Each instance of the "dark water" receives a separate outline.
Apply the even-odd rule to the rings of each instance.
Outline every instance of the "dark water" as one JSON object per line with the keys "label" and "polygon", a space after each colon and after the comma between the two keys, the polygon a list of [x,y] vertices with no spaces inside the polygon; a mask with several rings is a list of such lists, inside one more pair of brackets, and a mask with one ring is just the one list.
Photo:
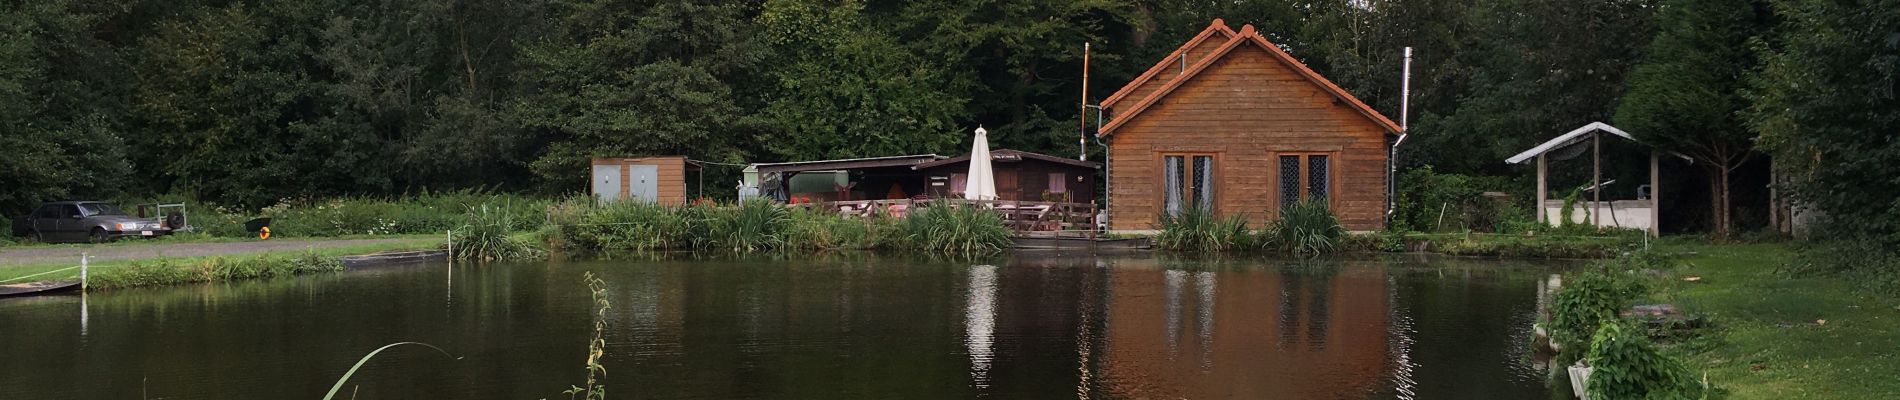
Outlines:
{"label": "dark water", "polygon": [[450,268],[438,264],[269,281],[125,291],[79,296],[0,300],[0,398],[319,398],[359,357],[384,344],[401,341],[430,342],[462,358],[457,361],[418,346],[385,351],[359,371],[338,397],[519,399],[564,398],[563,390],[582,383],[592,307],[580,275],[587,270],[602,275],[611,293],[604,382],[613,398],[705,399],[1154,398],[1334,399],[1339,398],[1517,399],[1556,397],[1527,352],[1537,279],[1554,271],[1550,265],[1450,259],[1396,258],[1295,263],[1260,259],[1189,260],[1148,255],[1096,258],[1064,254],[1022,254],[981,264],[856,255],[778,259],[588,261]]}

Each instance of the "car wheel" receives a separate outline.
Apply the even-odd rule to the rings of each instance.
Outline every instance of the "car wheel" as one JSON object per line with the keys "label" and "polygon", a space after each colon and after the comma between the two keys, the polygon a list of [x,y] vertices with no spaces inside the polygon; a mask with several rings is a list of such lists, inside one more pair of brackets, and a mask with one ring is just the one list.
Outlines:
{"label": "car wheel", "polygon": [[39,243],[49,243],[46,238],[45,234],[41,230],[34,229],[31,233],[35,241]]}
{"label": "car wheel", "polygon": [[109,239],[105,230],[101,228],[93,228],[91,232],[91,236],[93,243],[106,243]]}

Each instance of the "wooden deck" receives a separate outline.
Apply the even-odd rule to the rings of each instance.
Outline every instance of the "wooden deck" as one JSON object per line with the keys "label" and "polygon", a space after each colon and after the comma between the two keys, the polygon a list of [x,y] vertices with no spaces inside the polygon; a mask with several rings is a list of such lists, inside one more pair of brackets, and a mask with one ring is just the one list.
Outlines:
{"label": "wooden deck", "polygon": [[864,217],[875,216],[903,217],[922,209],[932,207],[979,207],[999,214],[1010,228],[1019,232],[1058,232],[1075,237],[1093,238],[1097,231],[1095,218],[1098,211],[1093,204],[999,200],[925,199],[903,199],[899,200],[870,200],[793,204],[792,207],[833,211],[843,215]]}

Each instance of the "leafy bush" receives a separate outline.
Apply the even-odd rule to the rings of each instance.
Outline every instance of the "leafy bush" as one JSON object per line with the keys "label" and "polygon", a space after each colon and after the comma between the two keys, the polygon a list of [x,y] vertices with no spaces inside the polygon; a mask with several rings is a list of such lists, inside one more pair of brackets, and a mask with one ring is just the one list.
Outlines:
{"label": "leafy bush", "polygon": [[1407,250],[1405,244],[1405,235],[1397,231],[1388,230],[1370,234],[1348,234],[1341,237],[1338,248],[1343,251],[1354,252],[1403,252]]}
{"label": "leafy bush", "polygon": [[[439,234],[462,225],[465,210],[485,204],[494,204],[494,212],[510,213],[510,231],[533,230],[542,223],[548,199],[472,190],[449,192],[429,192],[391,197],[345,197],[322,199],[288,199],[263,209],[251,210],[185,200],[189,223],[195,231],[218,237],[249,237],[254,234],[245,230],[243,224],[254,218],[265,217],[272,218],[271,230],[274,237],[328,237],[350,235],[420,234]],[[119,202],[130,211],[133,205],[157,202],[147,199],[131,199]]]}
{"label": "leafy bush", "polygon": [[1211,212],[1197,208],[1191,208],[1172,215],[1162,215],[1160,219],[1161,233],[1155,238],[1154,244],[1157,248],[1180,251],[1216,252],[1252,247],[1254,236],[1247,228],[1244,216],[1234,215],[1223,218],[1215,217]]}
{"label": "leafy bush", "polygon": [[973,204],[962,204],[951,202],[926,207],[911,214],[901,223],[907,247],[917,250],[933,252],[981,254],[998,252],[1011,246],[1013,233],[1004,223],[1000,215]]}
{"label": "leafy bush", "polygon": [[1534,222],[1521,205],[1497,201],[1483,196],[1486,191],[1511,193],[1523,189],[1506,178],[1437,173],[1430,165],[1406,171],[1399,176],[1397,206],[1391,227],[1396,230],[1430,232],[1443,230],[1460,231],[1465,230],[1503,232],[1521,228],[1524,222]]}
{"label": "leafy bush", "polygon": [[1593,368],[1586,384],[1586,391],[1592,399],[1690,399],[1698,397],[1703,388],[1694,381],[1686,367],[1679,361],[1661,353],[1651,341],[1639,331],[1624,328],[1618,321],[1605,321],[1594,333],[1585,362]]}
{"label": "leafy bush", "polygon": [[1593,271],[1584,273],[1564,282],[1562,288],[1553,295],[1550,306],[1550,330],[1552,341],[1561,346],[1563,350],[1559,357],[1560,365],[1567,365],[1579,358],[1580,353],[1587,349],[1593,335],[1606,323],[1614,321],[1622,310],[1627,309],[1634,300],[1647,290],[1639,281]]}
{"label": "leafy bush", "polygon": [[840,218],[836,214],[806,209],[800,209],[789,212],[783,233],[787,248],[793,249],[816,250],[855,249],[868,249],[901,244],[898,220],[880,215],[863,219]]}
{"label": "leafy bush", "polygon": [[466,260],[491,261],[511,260],[525,260],[539,258],[545,254],[532,244],[510,236],[515,225],[512,220],[513,216],[499,208],[485,204],[468,209],[464,217],[464,223],[454,231],[453,250],[452,258]]}
{"label": "leafy bush", "polygon": [[[777,249],[785,247],[785,241],[781,231],[788,220],[786,208],[764,200],[750,200],[736,206],[718,210],[712,210],[702,216],[688,216],[687,221],[704,221],[711,230],[710,239],[695,247],[700,248],[714,246],[727,250],[745,253]],[[706,206],[692,206],[685,210],[707,210]],[[697,231],[689,227],[688,231]]]}
{"label": "leafy bush", "polygon": [[1420,235],[1416,236],[1431,241],[1433,251],[1445,254],[1467,256],[1545,258],[1610,258],[1631,245],[1639,236],[1574,236],[1483,234],[1444,234],[1440,235]]}
{"label": "leafy bush", "polygon": [[1302,201],[1282,210],[1280,218],[1269,225],[1265,234],[1268,246],[1289,253],[1311,256],[1334,252],[1346,232],[1330,209],[1323,202]]}

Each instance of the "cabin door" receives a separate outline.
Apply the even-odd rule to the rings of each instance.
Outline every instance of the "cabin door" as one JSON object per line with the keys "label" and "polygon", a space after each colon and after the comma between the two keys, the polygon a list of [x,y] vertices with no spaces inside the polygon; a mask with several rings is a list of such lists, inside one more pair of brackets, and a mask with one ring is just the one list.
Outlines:
{"label": "cabin door", "polygon": [[1021,189],[1019,175],[1017,169],[1003,169],[995,171],[996,187],[999,199],[1004,200],[1024,200],[1021,195]]}

